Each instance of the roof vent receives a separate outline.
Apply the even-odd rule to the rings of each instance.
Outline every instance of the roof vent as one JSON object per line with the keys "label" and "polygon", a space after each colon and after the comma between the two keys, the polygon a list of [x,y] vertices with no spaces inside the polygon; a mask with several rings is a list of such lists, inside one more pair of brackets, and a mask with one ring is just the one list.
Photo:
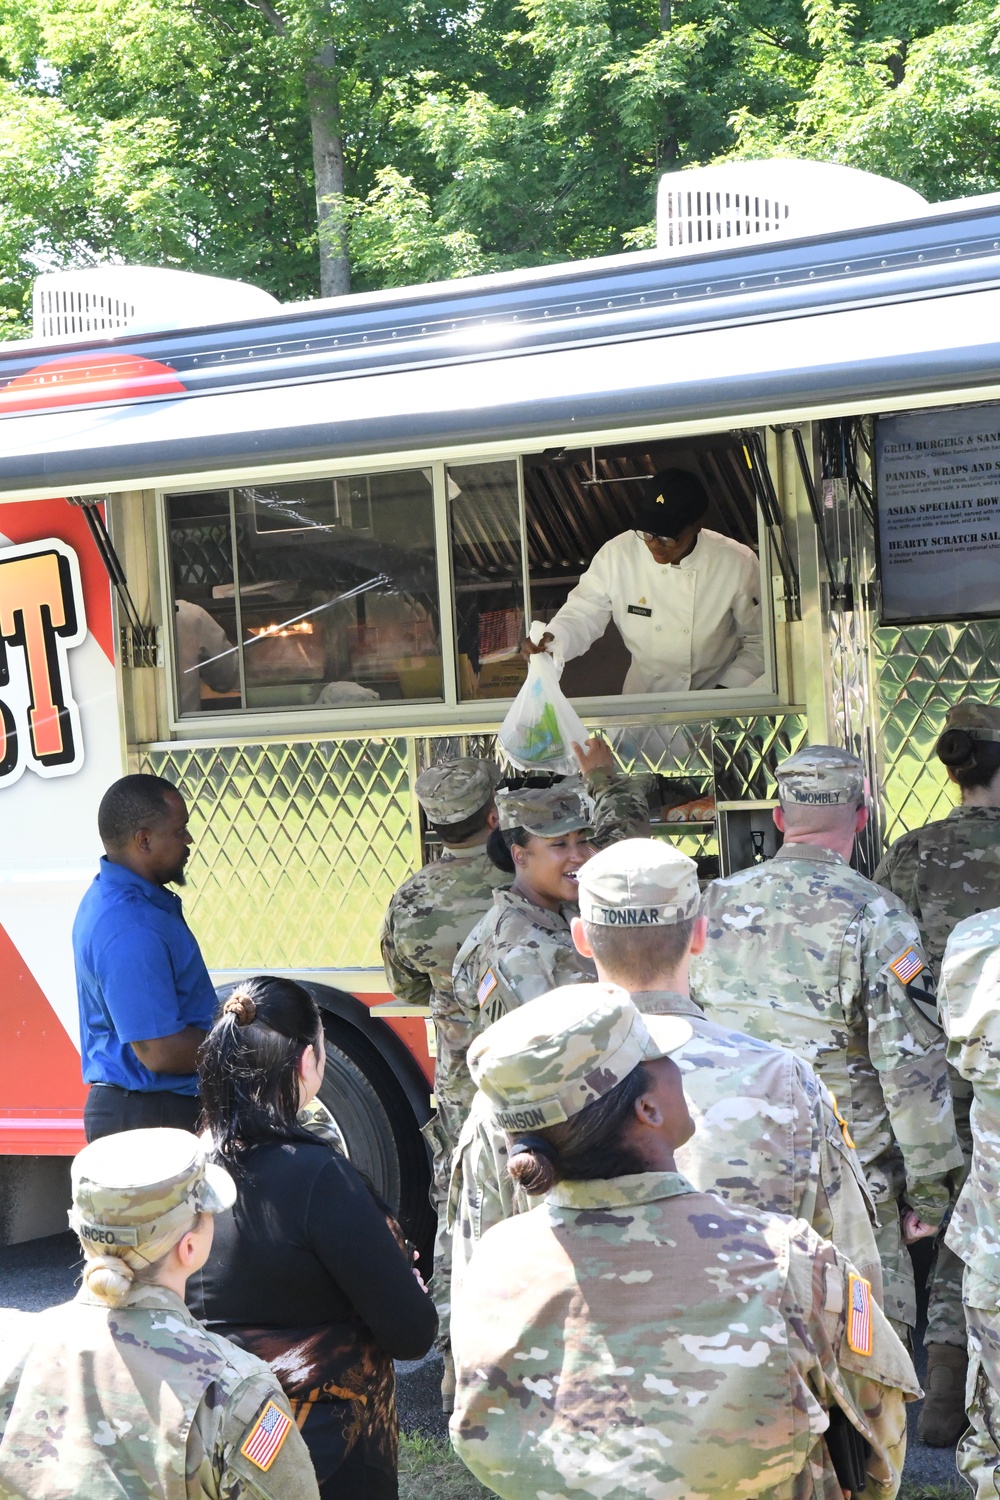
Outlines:
{"label": "roof vent", "polygon": [[150,332],[180,329],[265,316],[280,303],[262,289],[238,281],[161,268],[104,265],[97,267],[48,273],[36,278],[33,290],[33,338],[40,341],[67,342],[113,336],[121,332]]}
{"label": "roof vent", "polygon": [[922,216],[928,207],[925,199],[904,185],[876,175],[834,164],[794,159],[775,159],[730,162],[668,174],[660,179],[657,207],[657,249],[664,255],[688,255],[720,248],[825,233]]}

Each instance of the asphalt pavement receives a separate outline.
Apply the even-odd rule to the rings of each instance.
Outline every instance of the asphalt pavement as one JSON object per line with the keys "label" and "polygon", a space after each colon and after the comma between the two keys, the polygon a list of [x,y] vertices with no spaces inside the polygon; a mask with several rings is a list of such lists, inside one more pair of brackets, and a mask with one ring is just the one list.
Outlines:
{"label": "asphalt pavement", "polygon": [[[69,1300],[75,1293],[81,1256],[75,1236],[67,1233],[0,1249],[0,1346],[26,1324],[29,1313]],[[447,1421],[440,1409],[441,1359],[431,1354],[421,1361],[397,1362],[398,1407],[401,1426],[408,1433],[418,1432],[441,1439],[447,1436]],[[956,1470],[953,1450],[927,1447],[917,1440],[915,1429],[920,1403],[909,1406],[910,1439],[904,1478],[915,1484],[964,1488]],[[922,1374],[925,1362],[923,1348],[917,1344],[917,1372]]]}

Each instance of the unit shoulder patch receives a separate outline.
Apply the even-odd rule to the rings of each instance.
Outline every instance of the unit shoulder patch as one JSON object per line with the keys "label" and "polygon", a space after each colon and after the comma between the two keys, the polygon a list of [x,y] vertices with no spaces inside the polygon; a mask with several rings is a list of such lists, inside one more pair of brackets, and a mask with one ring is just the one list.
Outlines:
{"label": "unit shoulder patch", "polygon": [[254,1466],[265,1472],[272,1466],[292,1426],[292,1420],[273,1400],[268,1402],[239,1450]]}
{"label": "unit shoulder patch", "polygon": [[889,963],[889,967],[903,986],[910,984],[914,979],[925,967],[924,961],[915,947],[911,945]]}
{"label": "unit shoulder patch", "polygon": [[846,1332],[848,1345],[851,1351],[858,1355],[867,1356],[871,1355],[873,1347],[873,1323],[871,1285],[867,1280],[854,1273],[850,1273],[848,1288],[848,1314]]}

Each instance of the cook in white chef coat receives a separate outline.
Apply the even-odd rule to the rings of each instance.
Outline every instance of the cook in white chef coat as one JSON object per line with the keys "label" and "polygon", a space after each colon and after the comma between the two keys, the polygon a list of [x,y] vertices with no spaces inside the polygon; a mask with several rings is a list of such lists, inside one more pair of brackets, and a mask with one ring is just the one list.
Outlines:
{"label": "cook in white chef coat", "polygon": [[223,629],[203,607],[191,601],[180,599],[176,601],[176,625],[180,710],[183,715],[201,710],[201,684],[203,680],[216,692],[230,692],[239,685],[238,657]]}
{"label": "cook in white chef coat", "polygon": [[660,472],[636,512],[634,527],[606,542],[550,623],[539,647],[525,642],[525,654],[550,647],[567,660],[583,654],[603,633],[612,617],[633,659],[622,689],[627,694],[747,687],[756,683],[764,671],[759,562],[751,548],[702,526],[710,499],[697,476],[677,468]]}

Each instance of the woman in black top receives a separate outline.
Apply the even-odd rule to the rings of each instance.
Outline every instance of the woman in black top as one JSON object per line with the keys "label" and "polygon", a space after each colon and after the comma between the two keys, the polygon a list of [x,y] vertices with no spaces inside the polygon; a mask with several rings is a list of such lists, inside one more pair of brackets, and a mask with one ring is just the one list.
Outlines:
{"label": "woman in black top", "polygon": [[216,1158],[236,1176],[240,1193],[233,1213],[218,1216],[213,1252],[205,1268],[188,1283],[188,1303],[196,1318],[268,1362],[281,1380],[313,1459],[323,1500],[393,1500],[397,1493],[397,1430],[392,1359],[419,1359],[430,1347],[438,1325],[433,1303],[414,1274],[398,1226],[344,1155],[301,1123],[322,1081],[325,1057],[321,1017],[313,1000],[301,986],[280,978],[260,976],[233,990],[204,1046],[200,1070],[204,1118],[214,1142]]}

